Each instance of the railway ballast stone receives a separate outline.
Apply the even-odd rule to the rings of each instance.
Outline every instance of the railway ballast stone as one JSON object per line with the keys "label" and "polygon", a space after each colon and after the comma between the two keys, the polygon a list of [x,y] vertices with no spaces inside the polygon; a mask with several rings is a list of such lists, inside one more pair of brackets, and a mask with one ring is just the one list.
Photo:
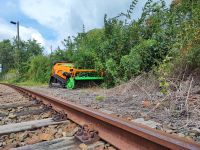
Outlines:
{"label": "railway ballast stone", "polygon": [[131,121],[133,122],[145,125],[151,128],[155,128],[155,129],[161,126],[161,124],[151,120],[145,121],[144,118],[138,118]]}
{"label": "railway ballast stone", "polygon": [[[60,99],[77,104],[95,109],[95,110],[104,112],[110,114],[108,111],[115,112],[110,115],[124,118],[128,120],[131,120],[139,118],[144,118],[144,120],[150,120],[163,125],[156,129],[172,134],[176,134],[180,133],[180,135],[184,134],[185,138],[189,138],[195,141],[200,143],[200,134],[197,132],[194,133],[192,128],[196,128],[199,129],[200,119],[199,111],[200,107],[200,82],[199,78],[200,72],[196,74],[192,74],[183,80],[177,81],[177,80],[170,82],[171,84],[167,94],[162,94],[159,87],[159,83],[157,79],[154,75],[149,74],[145,74],[135,78],[126,83],[122,84],[111,89],[105,89],[96,87],[88,88],[78,88],[73,90],[69,90],[60,88],[48,88],[47,86],[39,87],[24,87],[42,94]],[[172,85],[177,85],[177,91],[171,88]],[[97,100],[96,97],[100,97],[98,96],[103,97],[103,100]],[[154,125],[150,126],[154,128],[157,126],[152,123],[149,123]],[[149,124],[142,120],[143,124]],[[194,81],[192,83],[191,80],[193,77]],[[188,101],[188,105],[184,104]],[[189,92],[189,90],[191,84],[191,88]],[[108,110],[106,112],[103,110]]]}

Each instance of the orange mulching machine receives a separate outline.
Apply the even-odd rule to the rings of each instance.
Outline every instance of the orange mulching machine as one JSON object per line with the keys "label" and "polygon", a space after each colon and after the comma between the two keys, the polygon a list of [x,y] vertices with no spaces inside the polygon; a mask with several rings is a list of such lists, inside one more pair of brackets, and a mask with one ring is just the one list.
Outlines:
{"label": "orange mulching machine", "polygon": [[54,83],[59,83],[62,87],[66,87],[68,89],[74,89],[78,83],[83,82],[97,81],[98,82],[103,80],[103,75],[98,74],[96,70],[92,69],[79,69],[75,68],[73,63],[63,62],[56,62],[53,67],[52,70],[50,79],[49,84],[50,87],[52,87]]}

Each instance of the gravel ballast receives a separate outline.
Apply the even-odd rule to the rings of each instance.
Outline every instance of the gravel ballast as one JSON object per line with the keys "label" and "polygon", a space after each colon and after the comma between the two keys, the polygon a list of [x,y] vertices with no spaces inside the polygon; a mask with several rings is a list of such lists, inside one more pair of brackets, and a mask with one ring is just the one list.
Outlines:
{"label": "gravel ballast", "polygon": [[[200,142],[200,87],[195,81],[188,80],[181,82],[178,90],[174,90],[172,86],[168,93],[164,95],[160,92],[158,84],[156,80],[152,77],[139,77],[135,79],[114,88],[110,89],[104,89],[96,87],[92,88],[82,88],[71,90],[64,89],[60,88],[50,88],[46,86],[40,87],[37,86],[33,87],[24,87],[31,90],[41,93],[45,95],[56,97],[68,101],[88,107],[116,116],[121,117],[134,122],[138,122],[144,124],[166,132],[171,134],[175,134],[181,137],[184,137],[190,140],[194,140]],[[149,125],[149,121],[151,124]]]}

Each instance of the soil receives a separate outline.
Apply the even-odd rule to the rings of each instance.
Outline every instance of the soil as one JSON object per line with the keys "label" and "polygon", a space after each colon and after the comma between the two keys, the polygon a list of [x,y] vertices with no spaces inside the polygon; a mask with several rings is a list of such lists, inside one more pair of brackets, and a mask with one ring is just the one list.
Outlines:
{"label": "soil", "polygon": [[131,121],[142,117],[146,121],[150,120],[160,124],[156,128],[164,131],[171,134],[175,134],[181,137],[184,137],[190,140],[194,140],[200,143],[200,88],[199,73],[191,75],[179,80],[175,79],[169,79],[168,81],[170,84],[167,94],[163,94],[160,92],[159,83],[157,79],[154,76],[145,74],[133,79],[127,83],[122,84],[114,88],[110,89],[104,89],[96,87],[90,88],[82,88],[71,90],[64,89],[60,88],[38,87],[25,87],[27,88],[46,95],[55,97],[59,98],[89,107],[96,109],[103,112],[116,115],[116,116],[125,118]]}

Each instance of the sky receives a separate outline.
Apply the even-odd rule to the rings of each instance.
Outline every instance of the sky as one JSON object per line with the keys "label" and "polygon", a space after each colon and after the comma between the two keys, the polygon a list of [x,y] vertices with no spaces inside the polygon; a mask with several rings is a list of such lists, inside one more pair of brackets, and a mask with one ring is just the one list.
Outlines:
{"label": "sky", "polygon": [[[53,50],[62,45],[61,41],[69,36],[75,36],[79,32],[83,31],[83,24],[84,24],[86,31],[96,28],[100,28],[103,26],[104,16],[106,13],[110,17],[115,17],[121,12],[126,12],[130,5],[133,0],[0,0],[0,42],[4,39],[12,39],[16,34],[16,25],[10,24],[10,21],[19,21],[20,25],[20,39],[25,40],[34,39],[44,47],[46,52],[48,53],[50,52],[50,48],[52,45]],[[141,16],[142,8],[147,0],[139,0],[133,13],[133,18],[136,19]],[[168,4],[173,0],[166,0],[166,3]]]}

